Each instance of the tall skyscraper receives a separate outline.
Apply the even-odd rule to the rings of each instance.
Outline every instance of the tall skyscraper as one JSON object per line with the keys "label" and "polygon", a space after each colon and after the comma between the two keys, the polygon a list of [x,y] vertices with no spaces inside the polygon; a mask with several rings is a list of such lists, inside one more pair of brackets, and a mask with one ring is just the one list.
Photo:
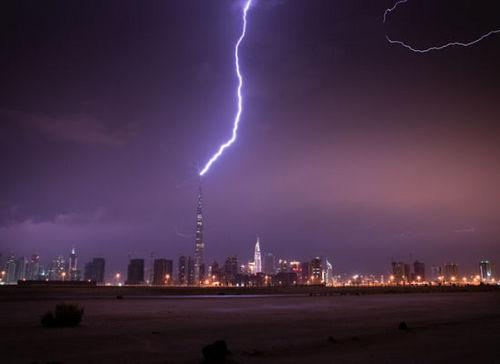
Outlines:
{"label": "tall skyscraper", "polygon": [[39,255],[35,254],[33,255],[32,255],[31,259],[28,263],[26,275],[27,280],[36,280],[40,279],[40,259]]}
{"label": "tall skyscraper", "polygon": [[53,281],[61,280],[65,280],[66,278],[66,266],[64,257],[61,255],[57,256],[59,257],[54,258],[50,266],[49,271],[49,280],[55,280]]}
{"label": "tall skyscraper", "polygon": [[442,272],[443,270],[441,266],[431,266],[431,275],[430,279],[434,281],[439,281],[441,276],[442,276]]}
{"label": "tall skyscraper", "polygon": [[144,259],[131,259],[128,266],[127,275],[127,279],[126,284],[129,285],[135,285],[144,284]]}
{"label": "tall skyscraper", "polygon": [[94,258],[92,263],[94,268],[94,278],[95,282],[100,283],[104,282],[105,272],[105,259],[103,258]]}
{"label": "tall skyscraper", "polygon": [[4,281],[8,283],[15,283],[17,282],[16,273],[16,263],[15,256],[11,255],[7,260],[5,264],[6,277],[4,277]]}
{"label": "tall skyscraper", "polygon": [[93,281],[97,283],[101,283],[104,282],[105,270],[105,258],[94,258],[92,261],[85,264],[84,273],[84,280],[89,281]]}
{"label": "tall skyscraper", "polygon": [[313,258],[310,263],[311,281],[311,283],[319,284],[322,280],[322,272],[323,272],[321,259],[319,257]]}
{"label": "tall skyscraper", "polygon": [[392,272],[394,277],[395,283],[399,283],[408,282],[411,278],[411,272],[410,265],[403,262],[392,262],[391,264],[392,268]]}
{"label": "tall skyscraper", "polygon": [[194,261],[192,257],[188,256],[179,256],[178,273],[178,283],[182,285],[193,285],[195,281],[194,276]]}
{"label": "tall skyscraper", "polygon": [[273,254],[271,253],[265,253],[264,256],[263,267],[264,273],[269,274],[267,275],[272,275],[276,274],[276,267],[275,258]]}
{"label": "tall skyscraper", "polygon": [[28,262],[27,258],[23,257],[19,257],[16,261],[16,267],[15,271],[16,281],[22,280],[26,279],[26,273]]}
{"label": "tall skyscraper", "polygon": [[178,284],[182,285],[186,285],[187,283],[187,257],[183,256],[181,256],[180,258],[179,256],[178,267]]}
{"label": "tall skyscraper", "polygon": [[[195,265],[194,260],[192,257],[188,257],[187,264],[187,284],[191,286],[192,285],[198,285],[199,283],[200,282],[195,279]],[[200,274],[203,275],[204,264],[200,268]]]}
{"label": "tall skyscraper", "polygon": [[425,281],[426,276],[425,273],[425,264],[416,260],[413,265],[414,267],[414,279],[417,281]]}
{"label": "tall skyscraper", "polygon": [[87,281],[93,281],[94,271],[92,262],[87,262],[84,266],[84,280]]}
{"label": "tall skyscraper", "polygon": [[226,284],[235,284],[237,274],[239,273],[238,261],[236,256],[231,256],[233,257],[227,257],[227,258],[224,264],[224,278],[226,282]]}
{"label": "tall skyscraper", "polygon": [[262,263],[260,246],[260,242],[258,236],[257,239],[255,246],[254,257],[254,261],[255,267],[254,269],[255,273],[260,273],[263,271],[262,268]]}
{"label": "tall skyscraper", "polygon": [[302,283],[306,283],[310,278],[311,274],[310,267],[310,262],[301,262],[301,274],[298,278],[300,279]]}
{"label": "tall skyscraper", "polygon": [[203,279],[204,267],[204,252],[203,229],[202,201],[202,190],[200,185],[198,193],[198,197],[196,213],[196,239],[195,243],[194,264],[194,283],[197,284]]}
{"label": "tall skyscraper", "polygon": [[491,280],[493,272],[492,271],[492,264],[490,261],[486,260],[482,260],[479,262],[480,278],[482,282],[487,282]]}
{"label": "tall skyscraper", "polygon": [[279,259],[278,262],[278,271],[281,272],[288,272],[290,267],[288,261],[285,259]]}
{"label": "tall skyscraper", "polygon": [[215,281],[220,281],[221,279],[221,269],[218,263],[219,262],[214,261],[211,265],[208,272],[211,278]]}
{"label": "tall skyscraper", "polygon": [[453,263],[448,263],[444,265],[443,274],[444,272],[444,279],[448,282],[452,282],[458,279],[458,268],[457,264]]}
{"label": "tall skyscraper", "polygon": [[325,258],[325,268],[323,271],[323,282],[327,285],[329,285],[333,283],[333,265],[329,262],[327,258]]}
{"label": "tall skyscraper", "polygon": [[80,275],[77,269],[77,260],[78,258],[75,247],[72,247],[71,252],[69,257],[69,261],[68,268],[69,278],[71,281],[75,281],[80,280]]}
{"label": "tall skyscraper", "polygon": [[166,285],[171,283],[173,278],[172,275],[172,271],[173,265],[172,260],[168,260],[163,258],[161,259],[154,259],[153,281],[152,280],[153,285]]}

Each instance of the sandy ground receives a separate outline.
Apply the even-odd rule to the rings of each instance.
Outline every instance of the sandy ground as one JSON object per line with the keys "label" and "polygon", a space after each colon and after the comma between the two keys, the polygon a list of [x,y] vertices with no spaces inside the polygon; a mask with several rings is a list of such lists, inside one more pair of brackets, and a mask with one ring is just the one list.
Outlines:
{"label": "sandy ground", "polygon": [[[80,299],[73,301],[85,307],[85,315],[81,327],[60,329],[45,329],[39,326],[39,316],[54,306],[57,301],[0,301],[0,363],[62,362],[66,363],[199,363],[202,357],[201,347],[218,339],[226,339],[234,362],[243,363],[360,363],[500,363],[500,292],[478,292],[471,293],[393,294],[331,296],[321,297],[299,296],[234,297],[144,298],[137,297],[118,300],[114,298]],[[408,332],[397,330],[400,321],[406,321],[410,328]]]}

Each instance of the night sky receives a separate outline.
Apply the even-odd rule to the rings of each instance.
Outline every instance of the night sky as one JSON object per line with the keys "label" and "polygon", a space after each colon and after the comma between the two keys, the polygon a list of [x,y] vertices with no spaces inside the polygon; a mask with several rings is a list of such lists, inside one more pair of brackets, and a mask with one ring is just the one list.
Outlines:
{"label": "night sky", "polygon": [[[305,260],[317,256],[330,256],[336,272],[387,272],[391,258],[398,260],[419,259],[429,265],[455,261],[465,270],[473,270],[482,257],[500,262],[500,36],[493,36],[470,48],[456,48],[420,55],[386,42],[385,34],[423,48],[455,40],[468,41],[500,26],[500,5],[497,0],[411,0],[391,13],[386,24],[382,24],[383,11],[394,2],[374,0],[259,0],[249,11],[247,35],[241,49],[241,66],[245,79],[243,112],[238,140],[203,178],[206,256],[208,262],[236,254],[243,261],[250,261],[256,236],[260,236],[263,249],[281,257]],[[180,254],[193,254],[198,165],[203,165],[222,142],[229,137],[236,108],[233,46],[241,30],[241,0],[156,1],[100,0],[45,1],[3,0],[0,5],[0,253],[23,255],[40,254],[44,263],[76,246],[83,262],[95,256],[106,256],[109,271],[124,270],[130,252],[135,257],[166,257],[176,260]]]}

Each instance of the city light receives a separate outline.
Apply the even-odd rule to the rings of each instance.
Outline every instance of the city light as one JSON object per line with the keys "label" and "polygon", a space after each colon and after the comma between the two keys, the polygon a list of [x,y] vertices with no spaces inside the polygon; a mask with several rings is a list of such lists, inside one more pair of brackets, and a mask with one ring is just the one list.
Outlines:
{"label": "city light", "polygon": [[[173,269],[174,261],[163,258],[151,261],[151,265],[146,264],[145,259],[130,259],[126,277],[120,272],[112,273],[110,282],[104,282],[104,258],[95,258],[85,265],[85,271],[82,276],[74,264],[73,275],[60,263],[66,260],[60,255],[53,259],[47,270],[41,268],[35,276],[30,273],[35,271],[30,265],[23,265],[25,271],[16,270],[15,262],[28,262],[27,258],[9,259],[6,269],[0,271],[0,281],[4,284],[13,284],[35,280],[48,282],[55,281],[71,283],[79,281],[97,285],[170,286],[182,286],[217,287],[223,286],[236,287],[266,287],[312,285],[321,285],[329,287],[355,286],[359,287],[366,286],[435,286],[496,285],[498,281],[494,279],[486,263],[492,264],[488,261],[480,261],[479,265],[481,274],[466,275],[458,271],[458,265],[454,263],[447,263],[437,269],[433,269],[433,273],[439,272],[439,275],[432,274],[432,278],[426,278],[425,265],[417,260],[413,264],[402,262],[391,262],[392,271],[385,275],[365,274],[361,273],[349,274],[332,274],[333,266],[329,259],[316,257],[310,260],[281,258],[266,262],[265,255],[254,254],[254,259],[261,260],[261,272],[257,272],[255,261],[251,260],[241,266],[235,257],[229,257],[221,267],[216,261],[210,266],[204,266],[202,271],[208,270],[208,274],[202,275],[200,280],[193,280],[193,257],[179,257],[177,275]],[[9,271],[17,275],[9,279]],[[38,256],[35,264],[40,264]],[[260,246],[256,251],[260,254]],[[137,278],[130,274],[138,274]]]}

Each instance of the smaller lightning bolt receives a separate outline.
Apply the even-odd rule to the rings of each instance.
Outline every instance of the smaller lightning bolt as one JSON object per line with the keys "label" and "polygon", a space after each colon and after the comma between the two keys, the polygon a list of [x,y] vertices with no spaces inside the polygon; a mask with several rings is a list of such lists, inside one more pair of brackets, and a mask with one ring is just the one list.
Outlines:
{"label": "smaller lightning bolt", "polygon": [[432,51],[437,51],[445,49],[451,47],[467,47],[471,46],[480,42],[486,38],[492,35],[500,33],[500,29],[496,29],[498,30],[493,30],[487,33],[472,41],[468,42],[452,42],[439,46],[433,46],[426,48],[421,49],[415,48],[408,44],[402,41],[394,40],[390,39],[387,35],[386,38],[390,44],[397,44],[402,46],[414,52],[419,53],[426,53]]}
{"label": "smaller lightning bolt", "polygon": [[401,4],[405,3],[409,0],[399,0],[401,1],[397,1],[392,7],[385,10],[384,12],[383,19],[383,23],[385,23],[388,15],[393,11]]}
{"label": "smaller lightning bolt", "polygon": [[[418,53],[427,53],[433,51],[438,51],[443,50],[447,48],[454,47],[468,47],[474,45],[491,36],[496,34],[500,34],[500,29],[496,29],[482,35],[476,39],[468,42],[463,42],[455,41],[451,42],[438,46],[433,46],[426,48],[416,48],[407,43],[403,41],[390,39],[392,38],[386,35],[386,38],[389,43],[399,45],[413,52]],[[385,10],[383,17],[383,23],[385,23],[389,14],[393,11],[400,5],[409,1],[407,0],[398,0],[392,7]]]}
{"label": "smaller lightning bolt", "polygon": [[209,160],[204,167],[199,173],[200,176],[203,176],[210,168],[213,163],[221,156],[225,149],[232,145],[236,139],[241,115],[242,111],[242,95],[243,79],[242,75],[240,71],[239,58],[239,48],[246,34],[247,19],[246,16],[252,2],[252,0],[247,0],[245,5],[243,9],[243,13],[242,17],[243,21],[243,25],[241,34],[237,41],[234,53],[236,73],[238,80],[237,95],[238,103],[238,107],[233,126],[231,138],[221,145],[217,151]]}

